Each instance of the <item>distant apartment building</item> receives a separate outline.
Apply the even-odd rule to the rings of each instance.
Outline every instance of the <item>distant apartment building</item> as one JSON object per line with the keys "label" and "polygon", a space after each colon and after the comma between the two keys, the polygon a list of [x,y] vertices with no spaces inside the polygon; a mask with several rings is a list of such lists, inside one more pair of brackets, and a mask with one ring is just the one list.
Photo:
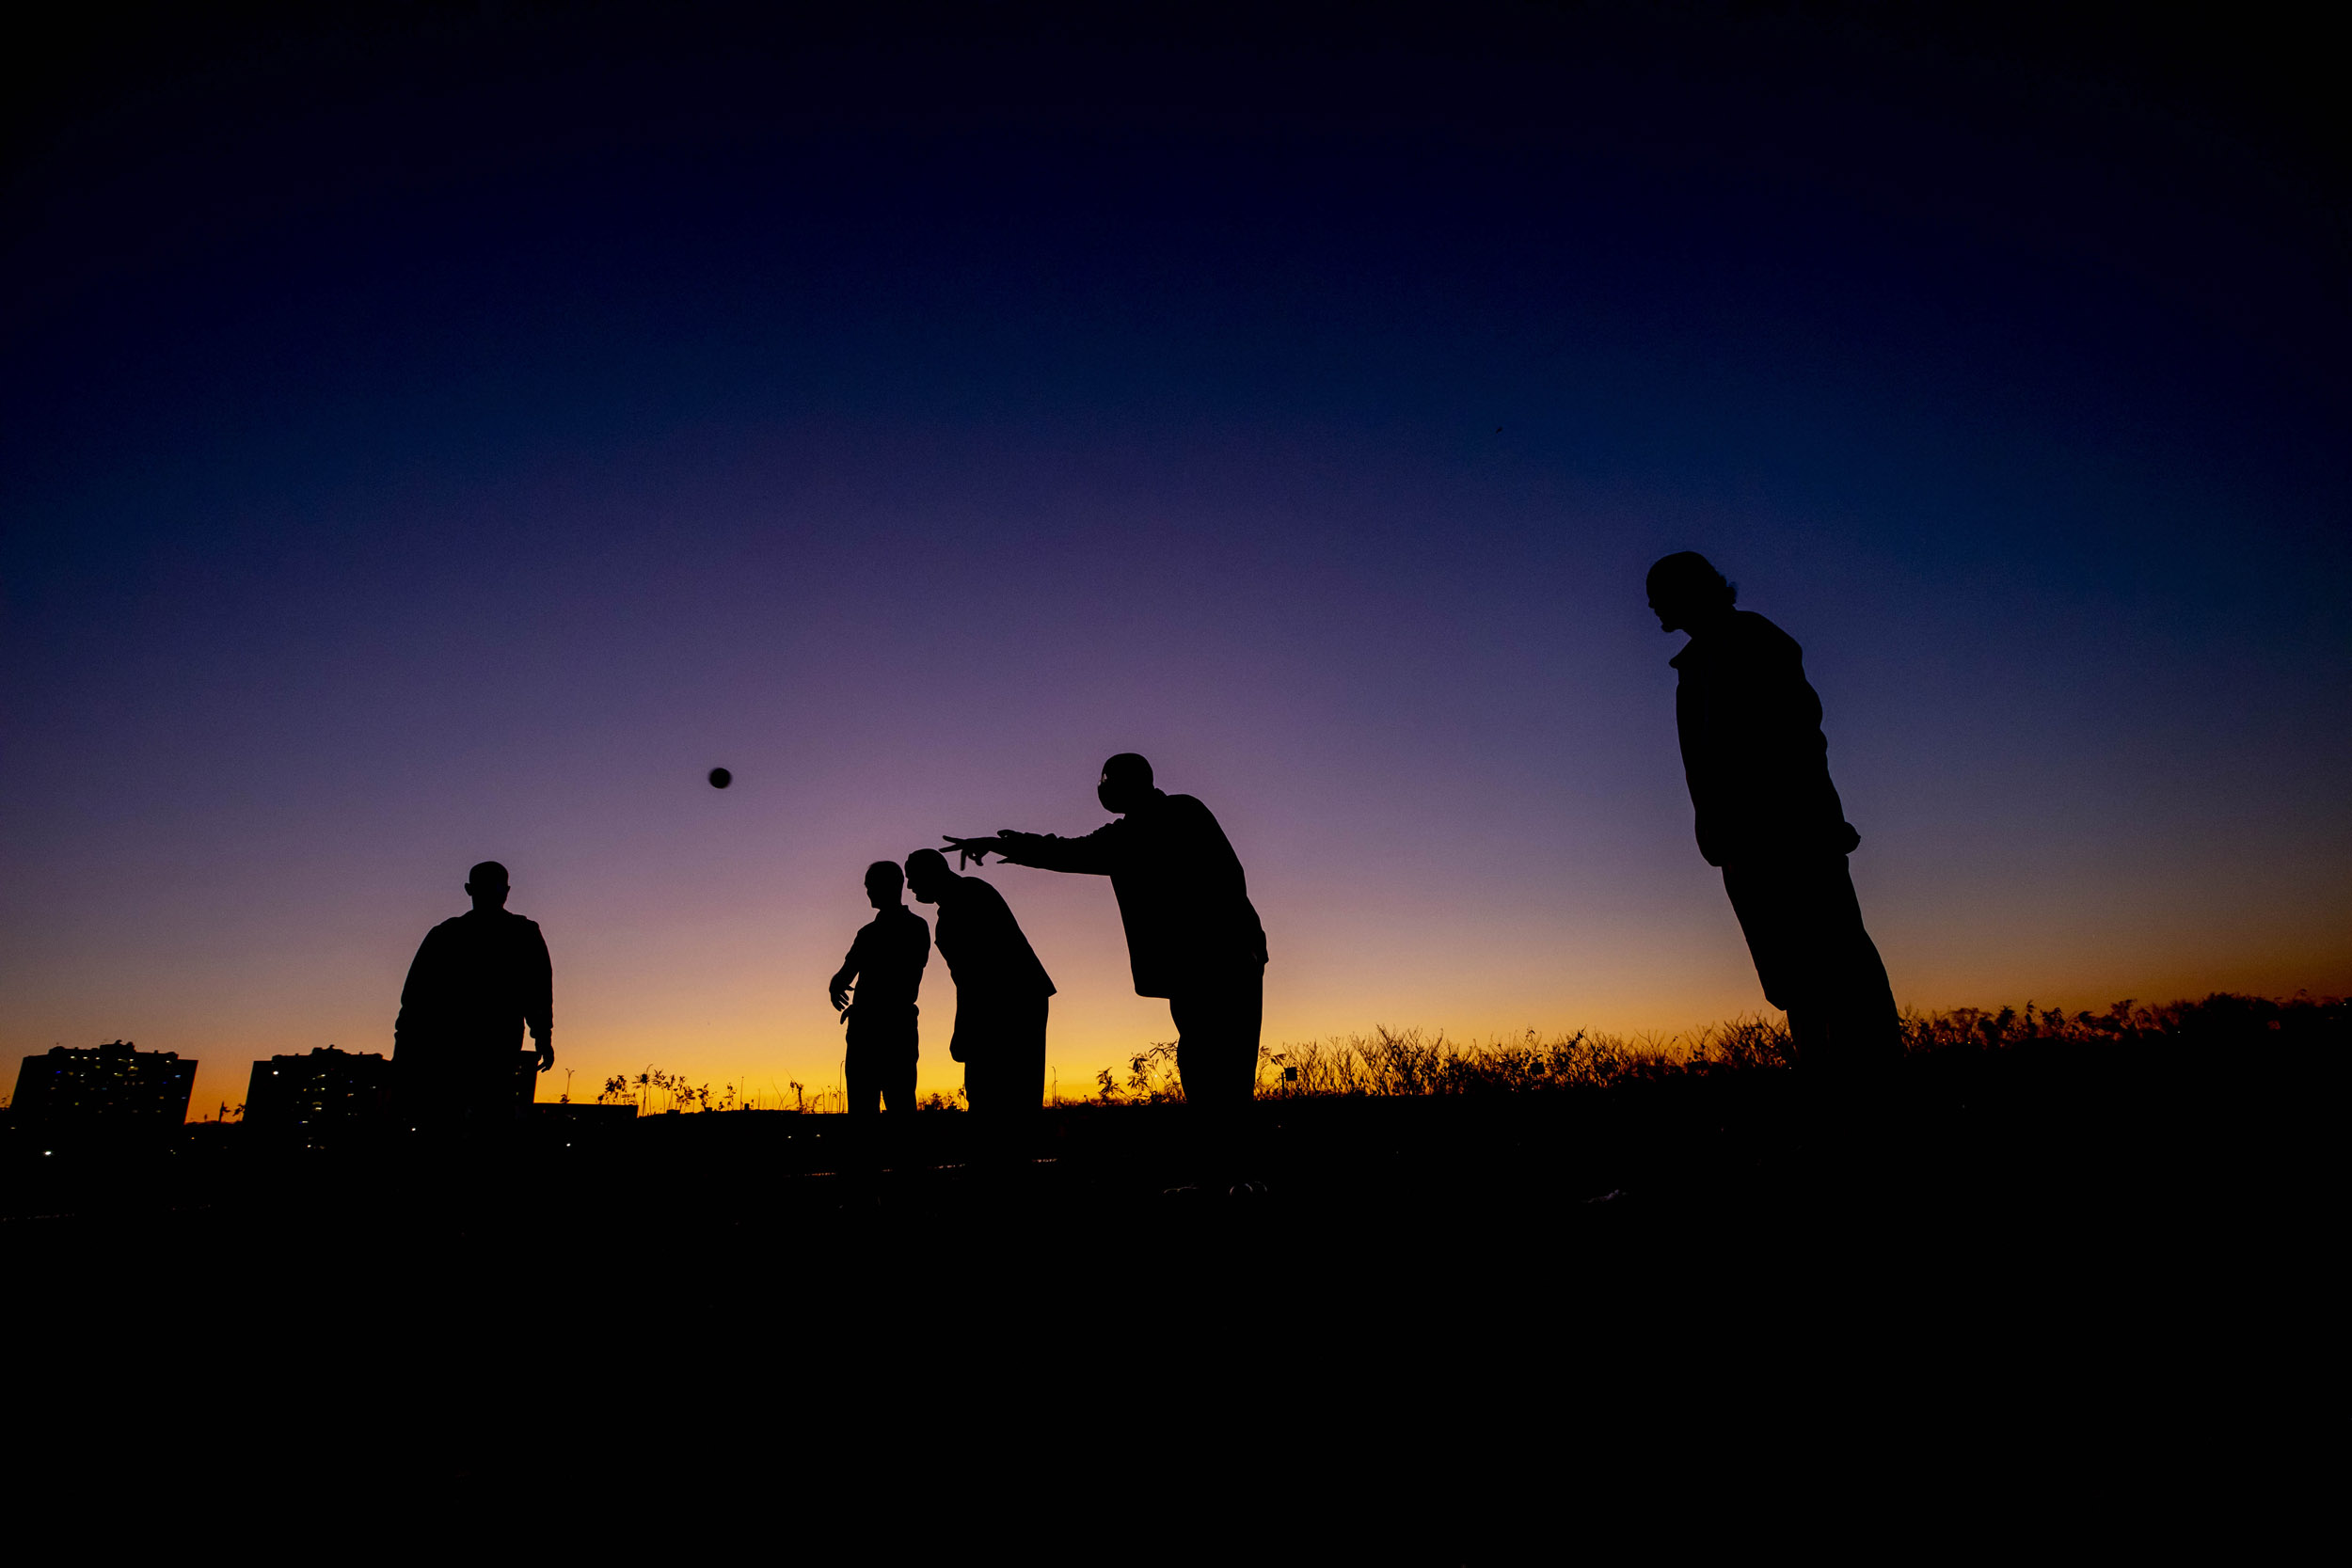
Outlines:
{"label": "distant apartment building", "polygon": [[347,1053],[330,1044],[304,1053],[278,1055],[253,1064],[243,1118],[246,1125],[265,1130],[291,1132],[344,1128],[374,1119],[389,1111],[392,1091],[391,1064],[382,1054]]}
{"label": "distant apartment building", "polygon": [[54,1047],[50,1052],[24,1058],[12,1102],[13,1118],[23,1125],[63,1130],[119,1131],[177,1128],[185,1121],[198,1063],[170,1052],[140,1052],[131,1042],[119,1040],[87,1049]]}

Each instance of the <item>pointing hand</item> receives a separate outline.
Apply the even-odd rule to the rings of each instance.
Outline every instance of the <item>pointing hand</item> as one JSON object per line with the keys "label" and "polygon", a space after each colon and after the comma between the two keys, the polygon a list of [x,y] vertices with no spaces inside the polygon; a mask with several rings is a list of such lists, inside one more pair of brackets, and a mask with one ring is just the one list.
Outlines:
{"label": "pointing hand", "polygon": [[958,838],[952,835],[943,835],[947,847],[958,854],[960,870],[975,864],[985,864],[987,854],[1001,851],[1001,844],[996,837]]}

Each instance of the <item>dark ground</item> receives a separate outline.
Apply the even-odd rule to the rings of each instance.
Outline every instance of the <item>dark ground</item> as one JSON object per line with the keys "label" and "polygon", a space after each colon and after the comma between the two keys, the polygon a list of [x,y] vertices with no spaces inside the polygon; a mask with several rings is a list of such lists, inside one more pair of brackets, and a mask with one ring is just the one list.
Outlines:
{"label": "dark ground", "polygon": [[846,1118],[720,1112],[592,1130],[545,1118],[505,1149],[453,1154],[363,1141],[304,1148],[215,1125],[132,1151],[8,1139],[5,1205],[20,1418],[35,1461],[87,1451],[128,1432],[190,1474],[298,1477],[333,1488],[399,1476],[439,1502],[627,1495],[810,1515],[798,1531],[852,1528],[875,1477],[948,1519],[1030,1509],[1071,1520],[1162,1509],[1178,1531],[1246,1504],[1266,1554],[1327,1545],[1343,1520],[1352,1552],[1422,1560],[1507,1558],[1571,1534],[1768,1528],[1732,1500],[1760,1486],[1776,1529],[1865,1532],[1865,1513],[1924,1494],[1952,1532],[2028,1503],[2154,1507],[2187,1453],[2215,1462],[2218,1415],[2258,1398],[2263,1345],[2233,1342],[2245,1321],[2285,1333],[2299,1261],[2273,1251],[2277,1227],[2325,1178],[2273,1099],[2189,1047],[2069,1045],[1918,1057],[1860,1109],[1822,1101],[1784,1071],[1761,1069],[1529,1095],[1262,1101],[1251,1170],[1263,1196],[1169,1190],[1200,1173],[1183,1107],[1070,1107],[1043,1116],[1018,1160],[976,1160],[969,1117],[926,1113],[890,1168],[860,1174]]}

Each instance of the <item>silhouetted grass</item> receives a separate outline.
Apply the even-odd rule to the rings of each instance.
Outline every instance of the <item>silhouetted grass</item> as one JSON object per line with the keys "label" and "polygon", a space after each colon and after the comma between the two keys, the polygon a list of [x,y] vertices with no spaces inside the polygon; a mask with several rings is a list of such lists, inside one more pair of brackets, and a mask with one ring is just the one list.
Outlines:
{"label": "silhouetted grass", "polygon": [[[1606,1085],[1629,1077],[1653,1077],[1681,1070],[1713,1045],[1713,1031],[1677,1051],[1677,1042],[1644,1041],[1585,1031],[1545,1037],[1533,1031],[1518,1038],[1464,1042],[1449,1038],[1443,1032],[1376,1027],[1373,1032],[1284,1046],[1265,1052],[1259,1093],[1271,1098],[1330,1096],[1422,1096],[1499,1092],[1522,1093]],[[1764,1025],[1740,1021],[1726,1031],[1743,1042]]]}
{"label": "silhouetted grass", "polygon": [[[1957,1051],[2006,1051],[2042,1044],[2170,1045],[2260,1052],[2342,1040],[2352,1021],[2352,1005],[2343,998],[2313,997],[2305,992],[2285,1000],[2214,992],[2203,999],[2141,1006],[2129,999],[2113,1004],[2105,1013],[2036,1008],[2030,1001],[2022,1008],[1963,1008],[1929,1015],[1907,1014],[1903,1021],[1906,1053],[1914,1056]],[[2246,1068],[2252,1062],[2226,1063],[2217,1055],[2214,1067]]]}
{"label": "silhouetted grass", "polygon": [[[1545,1037],[1533,1030],[1518,1038],[1463,1041],[1419,1028],[1391,1029],[1261,1048],[1258,1093],[1261,1099],[1541,1093],[1745,1069],[1785,1069],[1792,1066],[1786,1023],[1745,1016],[1684,1036],[1658,1038],[1582,1031]],[[2352,1009],[2344,999],[2298,995],[2286,1001],[2216,992],[2201,1000],[2143,1006],[2129,998],[2097,1013],[2026,1006],[1904,1014],[1901,1022],[1905,1053],[1910,1057],[2058,1046],[2186,1045],[2212,1051],[2217,1070],[2248,1066],[2226,1056],[2344,1039],[2352,1031]],[[1123,1080],[1108,1068],[1098,1073],[1095,1104],[1181,1102],[1174,1042],[1157,1042],[1131,1056]]]}
{"label": "silhouetted grass", "polygon": [[[1371,1032],[1260,1048],[1257,1094],[1261,1100],[1545,1093],[1754,1069],[1787,1069],[1792,1066],[1786,1023],[1748,1015],[1680,1037],[1628,1037],[1584,1030],[1547,1037],[1532,1029],[1517,1038],[1456,1041],[1440,1030],[1374,1028]],[[2201,1000],[2145,1006],[2126,998],[2097,1013],[2026,1006],[1903,1014],[1900,1025],[1907,1057],[2013,1051],[2030,1047],[2185,1044],[2212,1051],[2217,1069],[2228,1051],[2254,1052],[2352,1037],[2352,1007],[2343,999],[2299,995],[2283,1000],[2216,992]],[[605,1084],[602,1102],[636,1100],[648,1115],[666,1109],[785,1108],[814,1114],[847,1110],[841,1087],[811,1089],[795,1081],[779,1096],[740,1095],[732,1084],[715,1101],[709,1088],[649,1068],[635,1078],[616,1077]],[[1094,1096],[1053,1098],[1054,1104],[1180,1104],[1184,1099],[1174,1040],[1149,1044],[1130,1057],[1123,1077],[1108,1067],[1098,1071]],[[919,1108],[936,1112],[961,1110],[961,1091],[926,1095]]]}

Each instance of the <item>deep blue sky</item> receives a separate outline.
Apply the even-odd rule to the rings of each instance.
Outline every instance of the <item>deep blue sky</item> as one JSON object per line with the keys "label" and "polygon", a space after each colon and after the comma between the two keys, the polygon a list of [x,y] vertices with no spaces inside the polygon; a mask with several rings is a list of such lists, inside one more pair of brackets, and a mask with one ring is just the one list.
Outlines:
{"label": "deep blue sky", "polygon": [[[861,916],[858,868],[954,831],[1091,828],[1093,768],[1136,748],[1226,818],[1269,921],[1274,1038],[1394,1023],[1675,1030],[1762,1006],[1721,892],[1688,839],[1666,657],[1639,582],[1656,554],[1703,548],[1805,647],[1861,851],[1854,866],[1903,1002],[1921,1006],[2348,984],[2345,353],[2339,189],[2282,130],[2082,62],[1779,21],[1500,7],[1475,27],[1079,32],[1022,22],[824,40],[787,26],[481,17],[247,37],[75,79],[18,143],[0,451],[6,657],[0,1050],[124,1036],[206,1058],[201,1096],[235,1099],[252,1052],[386,1044],[401,971],[473,859],[498,854],[557,952],[559,1050],[596,1075],[655,1058],[715,1077],[829,1079],[835,1047],[821,986]],[[1054,1055],[1073,1081],[1167,1023],[1126,990],[1105,889],[1011,869],[997,875],[1061,983]]]}

